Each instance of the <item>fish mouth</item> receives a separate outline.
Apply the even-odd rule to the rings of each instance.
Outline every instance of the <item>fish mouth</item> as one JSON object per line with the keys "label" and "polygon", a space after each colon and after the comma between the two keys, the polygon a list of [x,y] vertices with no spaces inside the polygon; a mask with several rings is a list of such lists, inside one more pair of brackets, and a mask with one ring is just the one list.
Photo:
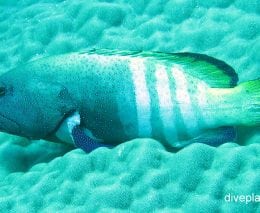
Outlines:
{"label": "fish mouth", "polygon": [[19,124],[15,121],[1,114],[0,115],[0,131],[1,131],[12,134],[18,135],[22,136],[20,135],[21,131],[21,128]]}

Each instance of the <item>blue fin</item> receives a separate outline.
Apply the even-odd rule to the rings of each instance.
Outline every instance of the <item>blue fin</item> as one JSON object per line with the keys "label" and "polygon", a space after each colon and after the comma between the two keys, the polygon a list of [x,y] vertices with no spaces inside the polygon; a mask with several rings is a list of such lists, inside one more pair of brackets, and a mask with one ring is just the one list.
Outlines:
{"label": "blue fin", "polygon": [[233,142],[235,141],[237,136],[236,131],[234,127],[220,127],[222,128],[214,129],[207,131],[201,135],[190,140],[184,141],[180,141],[174,144],[173,146],[176,148],[181,148],[189,145],[195,143],[201,143],[216,147],[222,144],[229,142]]}
{"label": "blue fin", "polygon": [[90,137],[86,134],[85,133],[80,127],[81,126],[74,126],[72,130],[72,136],[74,143],[77,148],[81,148],[82,149],[86,152],[88,153],[92,151],[97,148],[102,147],[111,147],[111,146],[104,144],[101,143],[94,139]]}

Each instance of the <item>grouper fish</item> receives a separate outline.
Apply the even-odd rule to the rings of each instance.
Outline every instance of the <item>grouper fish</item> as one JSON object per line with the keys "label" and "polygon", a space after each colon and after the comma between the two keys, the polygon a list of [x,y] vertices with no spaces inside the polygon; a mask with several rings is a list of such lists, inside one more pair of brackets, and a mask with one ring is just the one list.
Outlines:
{"label": "grouper fish", "polygon": [[234,69],[224,62],[204,54],[184,53],[138,52],[112,50],[90,50],[83,52],[71,53],[37,59],[6,72],[0,76],[0,130],[8,133],[25,137],[36,140],[41,139],[72,144],[88,152],[100,146],[114,146],[120,143],[136,138],[153,138],[159,141],[167,147],[183,147],[193,143],[198,142],[217,146],[222,143],[235,140],[236,136],[234,126],[260,126],[260,79],[246,82],[237,85],[238,78]]}

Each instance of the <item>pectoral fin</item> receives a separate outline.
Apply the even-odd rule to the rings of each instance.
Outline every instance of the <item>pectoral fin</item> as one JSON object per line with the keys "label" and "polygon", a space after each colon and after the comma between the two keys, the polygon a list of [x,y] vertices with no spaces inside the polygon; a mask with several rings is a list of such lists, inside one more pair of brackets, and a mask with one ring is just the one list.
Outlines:
{"label": "pectoral fin", "polygon": [[66,143],[73,144],[78,148],[82,149],[86,152],[90,152],[97,148],[102,147],[110,147],[109,145],[103,144],[101,139],[94,137],[90,130],[83,128],[80,127],[80,116],[78,112],[75,112],[73,115],[64,120],[60,127],[55,134],[58,139]]}
{"label": "pectoral fin", "polygon": [[173,146],[176,148],[181,148],[189,145],[195,143],[201,143],[209,145],[216,147],[224,143],[231,142],[235,141],[236,137],[236,131],[234,127],[221,127],[221,128],[210,130],[207,131],[201,135],[192,139],[186,141],[182,141],[176,142]]}
{"label": "pectoral fin", "polygon": [[111,147],[108,145],[100,143],[100,139],[96,139],[91,137],[87,135],[85,131],[80,128],[79,126],[75,126],[72,130],[72,131],[71,135],[74,142],[75,146],[82,149],[86,152],[90,152],[97,148],[102,147]]}

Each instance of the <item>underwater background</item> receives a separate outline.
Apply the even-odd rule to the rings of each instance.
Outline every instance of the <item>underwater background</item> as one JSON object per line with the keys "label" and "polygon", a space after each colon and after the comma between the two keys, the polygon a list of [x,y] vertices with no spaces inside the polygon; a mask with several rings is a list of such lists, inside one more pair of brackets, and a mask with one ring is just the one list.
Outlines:
{"label": "underwater background", "polygon": [[[224,196],[249,195],[260,195],[260,128],[242,128],[240,132],[239,144],[229,143],[216,148],[201,144],[194,144],[174,153],[168,152],[158,141],[146,139],[138,139],[124,143],[112,149],[100,148],[88,154],[78,149],[72,150],[64,145],[43,141],[30,141],[26,139],[1,133],[0,138],[0,212],[170,212],[260,212],[259,202],[246,202],[226,201]],[[239,75],[239,82],[259,78],[260,52],[260,0],[135,0],[74,0],[70,1],[54,0],[0,0],[0,74],[27,61],[41,57],[92,48],[103,48],[129,50],[150,50],[166,52],[194,52],[207,54],[222,60],[232,66]]]}

